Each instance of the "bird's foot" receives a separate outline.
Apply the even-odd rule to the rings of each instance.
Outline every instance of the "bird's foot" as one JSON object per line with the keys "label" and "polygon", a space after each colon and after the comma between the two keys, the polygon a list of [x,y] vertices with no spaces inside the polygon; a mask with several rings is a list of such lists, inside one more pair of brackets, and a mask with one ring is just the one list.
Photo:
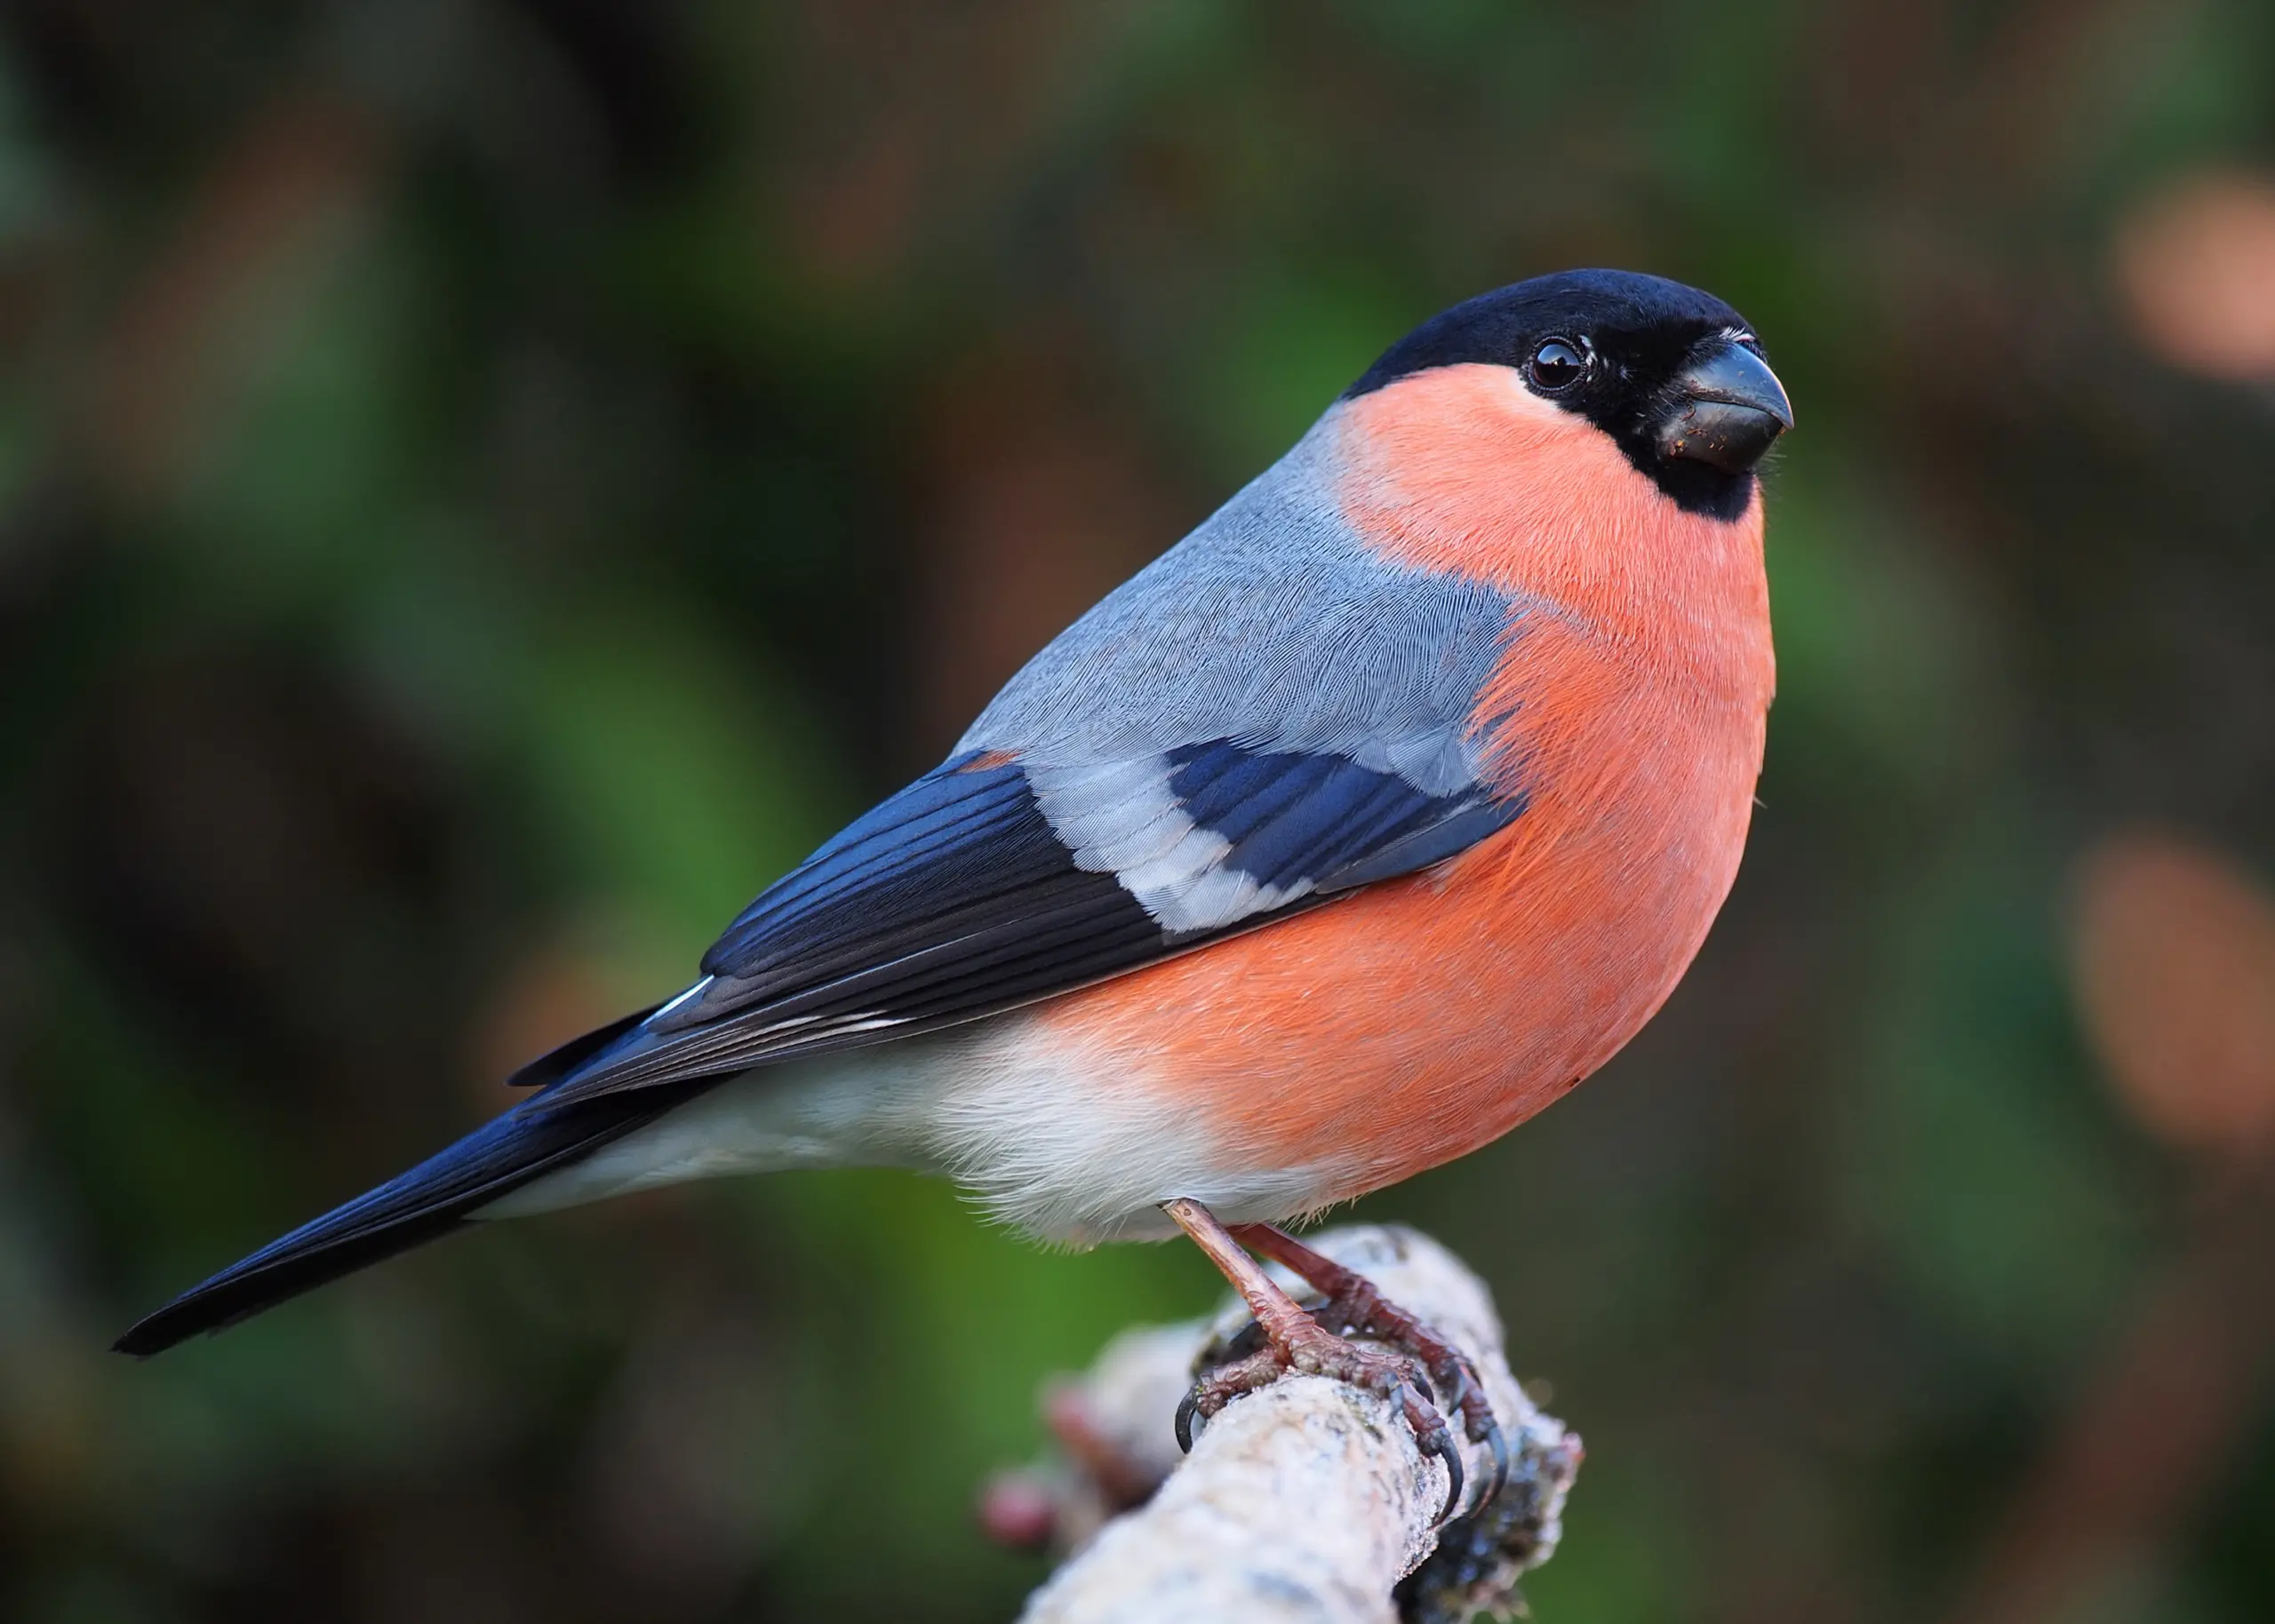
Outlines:
{"label": "bird's foot", "polygon": [[[1489,1445],[1495,1472],[1480,1508],[1497,1492],[1507,1469],[1506,1450],[1474,1373],[1458,1351],[1419,1320],[1388,1302],[1370,1282],[1269,1224],[1247,1224],[1230,1230],[1197,1201],[1180,1197],[1162,1203],[1162,1210],[1209,1257],[1246,1301],[1254,1321],[1223,1347],[1206,1349],[1197,1363],[1196,1384],[1177,1411],[1177,1437],[1181,1448],[1191,1449],[1193,1421],[1217,1414],[1233,1399],[1294,1373],[1320,1373],[1391,1399],[1426,1457],[1437,1457],[1448,1469],[1449,1491],[1438,1520],[1443,1524],[1461,1503],[1465,1475],[1461,1454],[1431,1388],[1433,1372],[1463,1415],[1471,1438]],[[1318,1316],[1298,1304],[1260,1268],[1243,1246],[1272,1256],[1326,1294]],[[1411,1349],[1368,1347],[1347,1339],[1345,1331]]]}
{"label": "bird's foot", "polygon": [[1270,1330],[1261,1321],[1250,1320],[1233,1337],[1202,1350],[1194,1386],[1178,1408],[1176,1423],[1179,1447],[1191,1450],[1194,1421],[1212,1418],[1234,1399],[1263,1389],[1291,1374],[1319,1374],[1379,1395],[1389,1401],[1415,1436],[1424,1456],[1441,1460],[1449,1475],[1449,1489],[1437,1521],[1448,1520],[1461,1501],[1465,1477],[1460,1453],[1443,1414],[1439,1411],[1423,1361],[1405,1353],[1361,1345],[1323,1323],[1317,1310]]}
{"label": "bird's foot", "polygon": [[1317,1324],[1336,1336],[1361,1336],[1410,1356],[1427,1375],[1437,1394],[1459,1414],[1466,1438],[1487,1447],[1492,1460],[1492,1473],[1474,1509],[1481,1512],[1493,1502],[1505,1485],[1510,1466],[1506,1443],[1477,1372],[1459,1349],[1420,1318],[1386,1298],[1370,1278],[1319,1253],[1273,1225],[1241,1225],[1233,1231],[1242,1243],[1276,1260],[1324,1294],[1321,1301],[1306,1305]]}

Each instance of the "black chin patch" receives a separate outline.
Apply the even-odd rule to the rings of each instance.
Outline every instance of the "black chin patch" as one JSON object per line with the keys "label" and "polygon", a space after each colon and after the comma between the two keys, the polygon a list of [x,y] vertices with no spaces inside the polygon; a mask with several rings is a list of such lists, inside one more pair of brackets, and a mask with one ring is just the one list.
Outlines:
{"label": "black chin patch", "polygon": [[1729,474],[1704,464],[1664,457],[1653,446],[1641,455],[1623,439],[1621,447],[1635,467],[1647,474],[1681,510],[1731,523],[1742,518],[1753,500],[1756,481],[1753,474]]}

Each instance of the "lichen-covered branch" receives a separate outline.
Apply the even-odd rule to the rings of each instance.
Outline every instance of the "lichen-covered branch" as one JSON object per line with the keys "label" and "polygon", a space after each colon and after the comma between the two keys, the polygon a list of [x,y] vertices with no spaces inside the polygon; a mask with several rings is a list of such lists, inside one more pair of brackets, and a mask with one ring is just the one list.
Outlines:
{"label": "lichen-covered branch", "polygon": [[[1442,1465],[1426,1459],[1383,1398],[1320,1377],[1293,1376],[1225,1408],[1180,1461],[1171,1421],[1202,1348],[1240,1323],[1237,1302],[1214,1321],[1134,1330],[1115,1340],[1085,1376],[1051,1390],[1045,1409],[1066,1459],[1000,1481],[989,1493],[987,1521],[1004,1538],[1054,1539],[1074,1554],[1027,1604],[1026,1624],[1167,1624],[1221,1618],[1255,1624],[1386,1624],[1394,1620],[1455,1620],[1510,1606],[1519,1575],[1553,1552],[1566,1493],[1581,1459],[1579,1439],[1532,1405],[1508,1370],[1497,1320],[1484,1286],[1447,1250],[1409,1229],[1352,1225],[1313,1238],[1312,1245],[1374,1279],[1393,1301],[1418,1314],[1466,1352],[1487,1387],[1511,1453],[1509,1482],[1490,1509],[1432,1528],[1447,1485]],[[1482,1445],[1466,1451],[1466,1514],[1492,1469]]]}

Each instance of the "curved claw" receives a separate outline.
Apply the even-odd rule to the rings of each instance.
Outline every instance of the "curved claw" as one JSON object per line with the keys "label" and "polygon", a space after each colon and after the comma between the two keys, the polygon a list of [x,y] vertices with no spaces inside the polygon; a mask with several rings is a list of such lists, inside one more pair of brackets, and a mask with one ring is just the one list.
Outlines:
{"label": "curved claw", "polygon": [[1436,1457],[1445,1464],[1449,1478],[1448,1494],[1433,1524],[1440,1528],[1451,1520],[1461,1502],[1466,1477],[1458,1450],[1449,1428],[1420,1398],[1411,1384],[1404,1384],[1400,1390],[1400,1397],[1424,1458]]}
{"label": "curved claw", "polygon": [[1481,1513],[1492,1505],[1505,1487],[1511,1469],[1511,1460],[1505,1438],[1497,1422],[1488,1413],[1483,1440],[1490,1452],[1492,1461],[1491,1474],[1480,1496],[1474,1513]]}
{"label": "curved claw", "polygon": [[1187,1392],[1178,1405],[1175,1417],[1175,1434],[1181,1453],[1190,1454],[1193,1445],[1193,1422],[1199,1410],[1200,1394],[1197,1389]]}
{"label": "curved claw", "polygon": [[1491,1456],[1492,1470],[1471,1514],[1481,1513],[1494,1502],[1505,1486],[1512,1465],[1505,1438],[1466,1359],[1457,1357],[1450,1365],[1452,1393],[1449,1407],[1459,1411],[1464,1416],[1468,1440],[1485,1444]]}
{"label": "curved claw", "polygon": [[1447,1495],[1433,1523],[1433,1529],[1441,1528],[1453,1519],[1462,1501],[1465,1476],[1458,1452],[1449,1438],[1437,1453],[1446,1464],[1449,1476],[1449,1485]]}

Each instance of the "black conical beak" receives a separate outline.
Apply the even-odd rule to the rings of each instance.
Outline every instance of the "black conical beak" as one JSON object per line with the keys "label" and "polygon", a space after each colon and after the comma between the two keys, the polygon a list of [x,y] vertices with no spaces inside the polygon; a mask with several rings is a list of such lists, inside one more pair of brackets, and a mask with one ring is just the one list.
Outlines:
{"label": "black conical beak", "polygon": [[1702,462],[1733,474],[1751,472],[1781,434],[1793,425],[1792,409],[1781,384],[1766,362],[1743,342],[1718,338],[1703,346],[1676,379],[1677,394],[1667,408],[1658,433],[1660,447],[1667,456]]}

